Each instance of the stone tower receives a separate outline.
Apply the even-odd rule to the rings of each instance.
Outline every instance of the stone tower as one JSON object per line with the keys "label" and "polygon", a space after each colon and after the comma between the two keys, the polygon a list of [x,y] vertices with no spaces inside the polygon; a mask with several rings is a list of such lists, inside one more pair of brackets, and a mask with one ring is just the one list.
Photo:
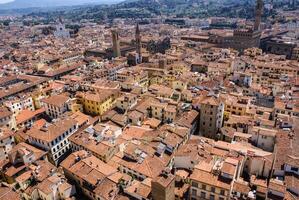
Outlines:
{"label": "stone tower", "polygon": [[292,9],[296,9],[296,0],[292,0],[291,3],[291,7]]}
{"label": "stone tower", "polygon": [[142,55],[141,48],[142,50],[141,43],[141,37],[140,33],[139,24],[137,23],[135,35],[136,45],[136,52],[138,56],[137,59],[137,63],[141,63],[142,61]]}
{"label": "stone tower", "polygon": [[262,16],[263,8],[263,0],[257,0],[256,3],[255,16],[254,31],[259,31],[260,29],[260,25]]}
{"label": "stone tower", "polygon": [[162,174],[152,180],[151,184],[152,186],[152,192],[151,190],[153,200],[174,200],[175,198],[175,176],[173,175],[169,172],[163,171]]}
{"label": "stone tower", "polygon": [[119,57],[121,56],[120,45],[119,35],[117,30],[113,30],[111,31],[112,35],[113,49],[113,57]]}

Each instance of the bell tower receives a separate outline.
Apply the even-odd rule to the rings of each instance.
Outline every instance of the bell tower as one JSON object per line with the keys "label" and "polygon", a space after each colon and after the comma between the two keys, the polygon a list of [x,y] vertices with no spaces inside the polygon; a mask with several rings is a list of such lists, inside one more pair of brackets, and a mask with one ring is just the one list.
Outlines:
{"label": "bell tower", "polygon": [[121,55],[120,46],[120,42],[119,35],[117,30],[113,30],[111,31],[112,35],[113,51],[113,57],[120,57]]}
{"label": "bell tower", "polygon": [[142,50],[141,43],[141,38],[139,25],[137,22],[135,35],[136,47],[136,53],[138,54],[137,57],[138,55],[137,59],[137,63],[141,63],[142,61],[142,55],[141,48]]}
{"label": "bell tower", "polygon": [[260,31],[260,26],[263,10],[263,0],[257,0],[256,3],[255,16],[254,31]]}

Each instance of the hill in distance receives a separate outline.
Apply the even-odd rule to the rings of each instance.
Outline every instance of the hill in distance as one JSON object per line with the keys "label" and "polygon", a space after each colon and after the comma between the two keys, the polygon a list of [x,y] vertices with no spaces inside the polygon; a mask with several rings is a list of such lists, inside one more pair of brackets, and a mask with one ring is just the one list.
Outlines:
{"label": "hill in distance", "polygon": [[0,0],[0,10],[16,9],[33,8],[49,8],[53,7],[70,6],[82,5],[91,4],[112,4],[121,2],[123,0],[16,0],[9,2],[7,1],[9,0]]}

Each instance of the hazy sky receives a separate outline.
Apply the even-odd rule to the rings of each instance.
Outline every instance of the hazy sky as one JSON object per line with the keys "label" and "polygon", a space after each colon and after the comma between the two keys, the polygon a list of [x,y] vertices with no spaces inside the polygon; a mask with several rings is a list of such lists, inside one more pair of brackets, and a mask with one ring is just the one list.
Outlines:
{"label": "hazy sky", "polygon": [[15,0],[0,0],[0,5],[2,3],[6,3],[14,1]]}
{"label": "hazy sky", "polygon": [[[79,2],[88,3],[92,2],[90,3],[98,2],[102,2],[109,3],[112,2],[110,3],[119,2],[123,0],[80,0],[82,1],[78,0],[76,1]],[[0,4],[12,2],[16,1],[14,0],[0,0]],[[28,0],[22,0],[24,1],[22,2],[26,4],[26,1]],[[46,0],[46,2],[49,2],[49,0]],[[64,1],[62,0],[61,0],[62,2]],[[70,2],[72,1],[67,1]]]}

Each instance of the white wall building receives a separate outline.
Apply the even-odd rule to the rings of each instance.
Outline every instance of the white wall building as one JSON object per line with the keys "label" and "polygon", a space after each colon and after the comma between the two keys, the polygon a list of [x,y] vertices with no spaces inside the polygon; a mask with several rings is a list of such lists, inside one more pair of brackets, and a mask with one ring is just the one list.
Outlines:
{"label": "white wall building", "polygon": [[53,124],[48,124],[40,129],[34,128],[33,128],[29,131],[28,132],[29,138],[29,142],[33,145],[37,146],[47,151],[49,151],[50,159],[53,163],[53,164],[57,165],[68,151],[71,147],[70,148],[70,143],[68,139],[70,136],[78,130],[78,125],[76,121],[72,119],[63,119],[56,122]]}
{"label": "white wall building", "polygon": [[69,97],[62,95],[55,95],[48,98],[42,100],[42,101],[44,104],[46,110],[46,114],[52,118],[54,119],[59,117],[64,113],[70,108],[71,99]]}
{"label": "white wall building", "polygon": [[278,131],[269,129],[258,127],[254,127],[252,130],[252,137],[251,139],[254,144],[258,147],[266,151],[273,152],[275,144],[276,132]]}
{"label": "white wall building", "polygon": [[13,113],[14,114],[19,114],[19,112],[25,109],[30,109],[28,110],[34,111],[35,109],[32,97],[28,96],[29,97],[24,97],[11,100],[4,103],[6,107],[8,107]]}
{"label": "white wall building", "polygon": [[12,132],[8,130],[0,130],[0,160],[3,160],[8,158],[8,152],[10,152],[15,144],[15,140],[13,136],[13,132]]}

